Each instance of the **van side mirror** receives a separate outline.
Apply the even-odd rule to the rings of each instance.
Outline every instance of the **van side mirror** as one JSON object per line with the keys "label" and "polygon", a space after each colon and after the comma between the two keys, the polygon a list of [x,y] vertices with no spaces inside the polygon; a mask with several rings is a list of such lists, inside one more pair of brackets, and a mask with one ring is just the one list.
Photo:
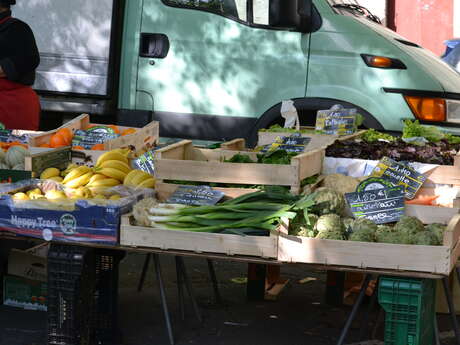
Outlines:
{"label": "van side mirror", "polygon": [[307,33],[310,26],[312,9],[312,0],[270,0],[269,15],[269,25],[276,28],[281,28],[297,30]]}

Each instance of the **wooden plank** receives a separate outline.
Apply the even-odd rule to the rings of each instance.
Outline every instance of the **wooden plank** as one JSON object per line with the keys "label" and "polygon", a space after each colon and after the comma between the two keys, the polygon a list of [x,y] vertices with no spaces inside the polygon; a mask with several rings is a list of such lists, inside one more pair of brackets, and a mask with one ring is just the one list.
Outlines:
{"label": "wooden plank", "polygon": [[435,206],[420,205],[406,204],[405,207],[405,214],[409,216],[415,217],[421,220],[424,224],[441,223],[447,225],[456,214],[457,216],[460,212],[460,209],[456,208],[452,208]]}
{"label": "wooden plank", "polygon": [[280,233],[278,245],[279,251],[278,256],[278,260],[285,262],[319,264],[341,266],[352,266],[362,268],[413,271],[432,273],[446,275],[450,274],[450,247],[439,246],[399,245],[394,244],[372,243],[315,239],[292,236]]}
{"label": "wooden plank", "polygon": [[325,155],[325,150],[321,149],[320,149],[304,153],[300,155],[293,157],[292,160],[293,162],[298,161],[299,163],[299,171],[298,176],[300,181],[308,177],[321,173],[322,169],[323,162]]}
{"label": "wooden plank", "polygon": [[228,163],[214,162],[188,161],[165,159],[157,159],[155,162],[155,177],[162,180],[180,180],[206,182],[224,183],[245,184],[280,185],[292,185],[294,176],[298,176],[294,166],[263,164]]}
{"label": "wooden plank", "polygon": [[[161,202],[167,199],[180,185],[176,184],[165,183],[160,181],[157,181],[155,186],[156,196]],[[259,191],[258,189],[244,188],[225,188],[213,187],[214,190],[222,191],[227,197],[231,198],[235,198],[246,194],[255,192]]]}
{"label": "wooden plank", "polygon": [[229,159],[238,154],[249,156],[253,161],[257,161],[257,152],[241,151],[237,151],[217,149],[200,149],[196,148],[194,151],[194,155],[191,159],[195,160],[208,161],[217,161],[221,162],[226,159]]}
{"label": "wooden plank", "polygon": [[110,140],[105,143],[105,150],[111,150],[128,146],[132,146],[135,150],[139,150],[145,147],[150,147],[158,144],[159,140],[159,122],[154,121],[141,128],[136,128],[136,132]]}
{"label": "wooden plank", "polygon": [[181,160],[185,159],[185,147],[188,145],[192,144],[192,140],[182,140],[182,141],[169,145],[156,151],[156,157],[159,159],[170,159]]}
{"label": "wooden plank", "polygon": [[245,151],[246,149],[246,143],[245,139],[241,138],[237,138],[228,142],[222,143],[220,147],[222,150],[241,151]]}
{"label": "wooden plank", "polygon": [[455,166],[437,166],[423,175],[427,176],[427,183],[441,184],[460,185],[460,168]]}
{"label": "wooden plank", "polygon": [[460,236],[460,214],[455,214],[450,221],[444,234],[443,243],[443,245],[448,247],[452,249],[456,245],[459,240]]}
{"label": "wooden plank", "polygon": [[120,231],[120,244],[127,246],[137,246],[158,248],[164,250],[172,249],[190,251],[200,253],[214,253],[230,255],[238,255],[253,256],[265,258],[276,258],[277,254],[277,235],[264,237],[262,236],[243,236],[226,234],[204,233],[198,233],[182,231],[164,230],[146,227],[134,226],[130,224],[129,216],[122,216],[122,223]]}

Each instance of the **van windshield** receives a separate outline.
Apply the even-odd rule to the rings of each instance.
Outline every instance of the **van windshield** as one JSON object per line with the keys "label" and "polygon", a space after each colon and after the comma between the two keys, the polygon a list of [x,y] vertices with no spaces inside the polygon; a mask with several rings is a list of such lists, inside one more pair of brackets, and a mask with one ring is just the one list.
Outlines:
{"label": "van windshield", "polygon": [[354,16],[360,17],[364,17],[379,24],[382,24],[381,20],[375,15],[371,13],[368,9],[361,5],[360,5],[358,1],[354,0],[327,0],[331,6],[338,14]]}

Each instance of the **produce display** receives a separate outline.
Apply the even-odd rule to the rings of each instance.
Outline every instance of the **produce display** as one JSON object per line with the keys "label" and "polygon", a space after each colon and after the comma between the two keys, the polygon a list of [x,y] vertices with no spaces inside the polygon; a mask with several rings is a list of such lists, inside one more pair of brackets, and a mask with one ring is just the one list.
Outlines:
{"label": "produce display", "polygon": [[145,199],[136,204],[133,209],[133,215],[137,225],[148,226],[153,228],[199,232],[210,232],[227,233],[243,235],[268,235],[270,230],[275,230],[281,218],[293,219],[299,215],[303,215],[303,210],[313,204],[310,196],[295,196],[278,190],[254,192],[213,206],[190,206],[160,203],[153,199]]}
{"label": "produce display", "polygon": [[77,130],[73,133],[69,128],[61,128],[54,134],[50,138],[48,143],[44,143],[39,147],[60,148],[58,147],[71,146],[77,150],[91,149],[92,150],[103,150],[104,148],[103,142],[122,136],[132,134],[137,131],[133,128],[126,129],[121,131],[117,125],[90,125],[88,129],[84,130]]}
{"label": "produce display", "polygon": [[113,187],[121,185],[138,189],[149,188],[154,188],[155,184],[155,180],[153,176],[141,170],[133,169],[130,167],[128,157],[131,151],[128,149],[116,149],[105,153],[99,157],[94,168],[91,168],[85,165],[79,166],[75,164],[71,164],[63,171],[53,167],[48,168],[41,173],[40,179],[45,180],[52,180],[63,185],[66,189],[66,193],[57,193],[63,198],[69,197],[72,199],[104,199],[107,190]]}
{"label": "produce display", "polygon": [[23,144],[13,144],[15,145],[10,145],[6,151],[0,150],[0,169],[25,170],[24,164],[25,160],[25,156],[29,154],[29,151],[25,148]]}
{"label": "produce display", "polygon": [[415,121],[414,122],[407,120],[404,127],[403,134],[401,138],[394,137],[371,129],[358,138],[342,141],[338,140],[332,145],[327,148],[326,155],[330,157],[343,158],[354,158],[370,160],[379,160],[383,157],[388,157],[397,161],[404,161],[424,163],[428,164],[453,165],[454,157],[460,149],[460,137],[444,133],[435,127],[431,126],[424,126]]}

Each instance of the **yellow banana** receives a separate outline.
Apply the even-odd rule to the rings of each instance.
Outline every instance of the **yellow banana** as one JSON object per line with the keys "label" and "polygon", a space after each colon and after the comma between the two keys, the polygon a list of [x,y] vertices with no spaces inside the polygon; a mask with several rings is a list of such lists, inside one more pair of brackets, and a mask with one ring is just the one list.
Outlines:
{"label": "yellow banana", "polygon": [[119,180],[112,178],[107,178],[105,179],[97,180],[86,186],[89,187],[111,187],[116,186],[121,184]]}
{"label": "yellow banana", "polygon": [[98,180],[106,179],[107,177],[101,174],[96,174],[92,176],[89,181],[88,184],[89,185]]}
{"label": "yellow banana", "polygon": [[48,179],[52,177],[55,177],[60,175],[60,170],[56,168],[47,168],[41,173],[40,178],[41,179]]}
{"label": "yellow banana", "polygon": [[102,186],[97,186],[91,187],[87,187],[91,192],[94,195],[104,195],[105,192],[112,187]]}
{"label": "yellow banana", "polygon": [[124,156],[128,156],[130,154],[131,150],[128,148],[121,148],[113,150],[114,152],[118,152],[124,155]]}
{"label": "yellow banana", "polygon": [[61,183],[63,182],[63,178],[60,176],[54,176],[47,179],[52,180],[56,182]]}
{"label": "yellow banana", "polygon": [[102,165],[103,162],[111,160],[118,160],[128,164],[128,159],[126,156],[119,152],[114,150],[105,153],[98,158],[97,161],[96,166],[98,166]]}
{"label": "yellow banana", "polygon": [[65,186],[69,188],[78,188],[87,184],[92,176],[93,176],[93,172],[91,170],[83,175],[80,176],[65,183]]}
{"label": "yellow banana", "polygon": [[137,186],[146,180],[147,180],[153,177],[149,174],[143,171],[142,171],[136,175],[131,181],[131,182],[133,186]]}
{"label": "yellow banana", "polygon": [[86,187],[80,187],[74,191],[71,197],[71,199],[88,199],[92,198],[92,193],[90,189]]}
{"label": "yellow banana", "polygon": [[127,174],[124,172],[117,169],[111,168],[105,168],[98,170],[98,174],[99,173],[108,177],[116,179],[122,182],[123,182]]}
{"label": "yellow banana", "polygon": [[117,194],[115,194],[109,197],[111,198],[108,199],[113,200],[120,200],[121,198],[121,196]]}
{"label": "yellow banana", "polygon": [[123,184],[127,186],[133,186],[132,181],[134,177],[138,175],[141,171],[142,170],[133,170],[127,174],[124,180]]}
{"label": "yellow banana", "polygon": [[148,178],[136,186],[136,189],[149,188],[154,188],[155,186],[155,182],[156,182],[154,178]]}
{"label": "yellow banana", "polygon": [[63,181],[63,183],[67,183],[67,182],[75,179],[80,177],[81,176],[86,174],[91,171],[91,170],[92,169],[87,166],[80,166],[77,168],[75,168],[70,171],[65,177]]}
{"label": "yellow banana", "polygon": [[106,160],[108,161],[104,161],[100,166],[96,166],[96,170],[102,169],[105,168],[112,168],[125,172],[126,174],[130,172],[132,170],[129,166],[128,164],[119,160]]}

